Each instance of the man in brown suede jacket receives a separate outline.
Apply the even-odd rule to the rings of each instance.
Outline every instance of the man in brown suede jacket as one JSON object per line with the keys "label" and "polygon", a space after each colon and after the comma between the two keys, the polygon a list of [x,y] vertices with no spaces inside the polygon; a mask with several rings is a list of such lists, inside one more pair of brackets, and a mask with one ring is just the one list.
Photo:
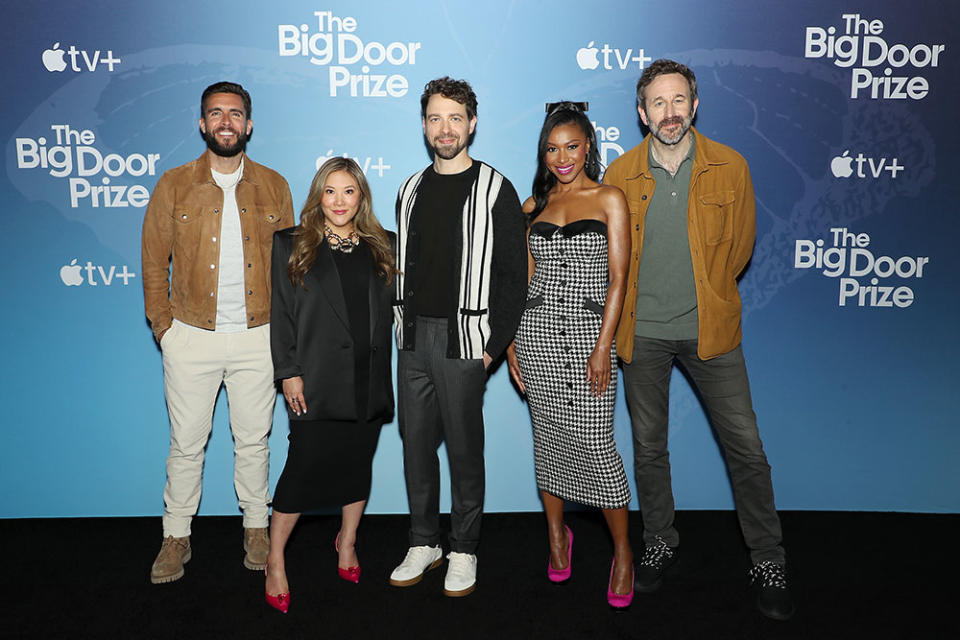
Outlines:
{"label": "man in brown suede jacket", "polygon": [[245,567],[262,571],[268,554],[268,439],[276,396],[269,340],[271,247],[274,231],[294,225],[290,189],[281,175],[247,158],[244,152],[252,128],[250,95],[238,83],[220,82],[209,86],[202,94],[199,127],[208,148],[197,160],[167,171],[157,182],[145,214],[142,237],[142,269],[146,314],[161,349],[170,428],[162,547],[150,571],[153,584],[180,579],[191,556],[190,527],[200,501],[204,451],[212,426],[212,414],[221,383],[226,387],[235,449],[234,484],[243,512]]}
{"label": "man in brown suede jacket", "polygon": [[795,610],[787,585],[781,527],[775,504],[770,470],[757,427],[741,343],[741,304],[737,281],[751,257],[756,231],[754,192],[747,163],[738,152],[699,133],[691,126],[699,103],[695,76],[687,66],[668,60],[657,60],[645,69],[637,85],[638,113],[651,132],[642,143],[611,163],[603,182],[620,187],[629,201],[632,253],[623,308],[616,336],[617,351],[623,363],[624,388],[633,428],[635,470],[646,550],[636,569],[635,590],[644,593],[658,589],[665,570],[676,560],[680,536],[674,526],[674,508],[668,448],[669,385],[673,363],[678,362],[693,381],[724,452],[740,523],[753,565],[750,576],[759,589],[757,604],[763,615],[780,620],[790,618]]}

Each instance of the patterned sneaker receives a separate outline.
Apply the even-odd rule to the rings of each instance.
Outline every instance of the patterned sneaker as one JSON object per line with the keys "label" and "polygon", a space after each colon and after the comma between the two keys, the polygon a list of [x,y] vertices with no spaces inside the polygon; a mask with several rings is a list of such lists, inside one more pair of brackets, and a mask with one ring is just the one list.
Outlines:
{"label": "patterned sneaker", "polygon": [[257,571],[265,569],[267,560],[269,553],[270,542],[267,528],[244,528],[243,548],[246,553],[243,562],[244,566],[248,569]]}
{"label": "patterned sneaker", "polygon": [[434,547],[423,545],[410,547],[402,563],[395,568],[390,577],[390,584],[399,587],[411,586],[420,582],[424,574],[428,571],[438,567],[443,561],[442,549],[438,546]]}
{"label": "patterned sneaker", "polygon": [[757,606],[761,613],[769,618],[776,620],[788,620],[794,615],[795,607],[787,583],[784,565],[770,561],[763,561],[753,566],[749,573],[751,584],[758,588]]}
{"label": "patterned sneaker", "polygon": [[173,582],[181,578],[185,574],[184,566],[192,557],[189,536],[178,538],[169,535],[163,539],[161,549],[152,566],[150,575],[151,583],[156,584]]}
{"label": "patterned sneaker", "polygon": [[444,595],[451,597],[461,597],[466,596],[473,592],[476,586],[477,557],[473,554],[452,552],[447,555],[448,567],[444,583]]}
{"label": "patterned sneaker", "polygon": [[643,555],[636,568],[635,583],[635,590],[644,593],[651,593],[659,589],[663,581],[663,575],[666,569],[673,565],[677,558],[678,548],[670,548],[662,538],[657,536],[655,544],[646,547]]}

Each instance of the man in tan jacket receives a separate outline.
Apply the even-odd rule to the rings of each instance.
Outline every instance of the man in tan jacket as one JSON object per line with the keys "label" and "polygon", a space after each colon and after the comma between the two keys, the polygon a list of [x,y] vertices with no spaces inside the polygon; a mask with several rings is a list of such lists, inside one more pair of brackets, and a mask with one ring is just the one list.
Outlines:
{"label": "man in tan jacket", "polygon": [[190,527],[200,501],[204,451],[212,426],[212,412],[222,383],[227,390],[235,453],[234,484],[243,512],[245,567],[262,571],[268,554],[268,439],[276,396],[269,340],[271,247],[273,232],[294,225],[290,188],[281,175],[247,158],[244,151],[252,129],[250,96],[238,83],[218,82],[202,92],[199,127],[208,149],[196,160],[166,172],[157,183],[145,213],[142,237],[142,270],[146,313],[162,353],[165,389],[171,430],[164,501],[163,544],[150,572],[152,583],[172,582],[182,577],[191,554]]}
{"label": "man in tan jacket", "polygon": [[698,133],[691,125],[699,104],[694,73],[682,64],[660,59],[646,68],[637,85],[638,112],[651,133],[639,144],[610,165],[603,182],[621,188],[627,197],[631,219],[632,248],[627,291],[616,337],[617,351],[623,362],[625,393],[633,425],[635,469],[646,549],[636,571],[636,591],[651,592],[661,585],[664,571],[676,560],[679,536],[674,526],[674,505],[667,445],[669,385],[673,363],[678,361],[696,386],[724,452],[740,524],[754,565],[749,574],[759,589],[758,608],[767,617],[787,620],[795,609],[787,586],[780,524],[775,505],[770,471],[757,428],[741,344],[741,302],[736,282],[751,257],[756,231],[754,195],[747,162],[737,152]]}

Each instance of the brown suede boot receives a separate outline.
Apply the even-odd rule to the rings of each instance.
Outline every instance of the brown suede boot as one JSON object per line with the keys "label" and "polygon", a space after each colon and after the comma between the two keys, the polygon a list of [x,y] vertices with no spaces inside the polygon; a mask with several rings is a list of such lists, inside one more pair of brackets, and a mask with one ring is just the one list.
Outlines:
{"label": "brown suede boot", "polygon": [[243,563],[245,567],[251,570],[262,570],[265,568],[269,552],[270,544],[269,536],[267,528],[245,528],[243,546],[246,553]]}
{"label": "brown suede boot", "polygon": [[169,536],[163,539],[161,549],[152,566],[150,578],[153,584],[173,582],[181,578],[185,573],[184,566],[191,558],[190,536],[178,538]]}

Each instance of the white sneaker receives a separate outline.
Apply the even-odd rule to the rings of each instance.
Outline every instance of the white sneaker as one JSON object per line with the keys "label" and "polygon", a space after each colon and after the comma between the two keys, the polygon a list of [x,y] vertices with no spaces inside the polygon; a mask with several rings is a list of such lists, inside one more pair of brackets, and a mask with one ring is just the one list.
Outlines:
{"label": "white sneaker", "polygon": [[456,552],[452,552],[447,555],[448,567],[444,583],[444,595],[451,597],[459,597],[466,596],[474,591],[476,584],[477,555]]}
{"label": "white sneaker", "polygon": [[443,556],[441,546],[414,546],[409,548],[405,558],[401,564],[395,568],[390,577],[390,585],[402,587],[410,586],[420,582],[425,572],[437,568],[442,562]]}

